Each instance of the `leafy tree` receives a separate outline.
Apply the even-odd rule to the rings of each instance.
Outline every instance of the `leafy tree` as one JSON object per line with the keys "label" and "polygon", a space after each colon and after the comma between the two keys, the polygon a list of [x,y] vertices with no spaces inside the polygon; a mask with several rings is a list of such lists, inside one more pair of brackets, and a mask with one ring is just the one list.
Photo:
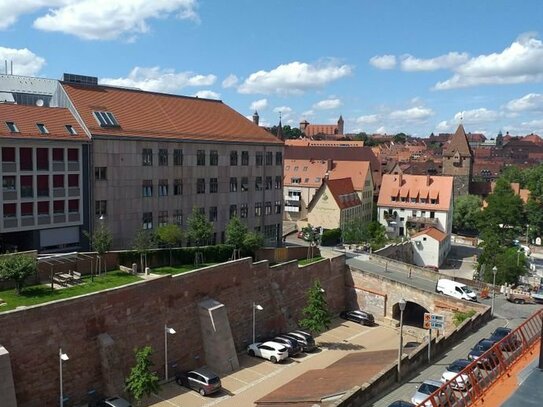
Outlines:
{"label": "leafy tree", "polygon": [[463,195],[465,196],[460,196],[455,200],[453,218],[453,227],[457,230],[476,230],[478,218],[480,215],[482,203],[480,198],[475,195]]}
{"label": "leafy tree", "polygon": [[194,208],[192,213],[188,219],[188,228],[187,235],[190,240],[195,243],[197,247],[207,244],[211,238],[213,234],[213,227],[212,223],[208,221],[204,213],[195,208]]}
{"label": "leafy tree", "polygon": [[243,243],[243,247],[247,250],[254,254],[256,250],[262,247],[264,243],[264,239],[262,235],[260,233],[254,232],[248,232],[245,237]]}
{"label": "leafy tree", "polygon": [[133,250],[140,254],[140,262],[143,273],[147,266],[147,255],[151,249],[156,248],[156,242],[155,237],[151,231],[147,230],[140,230],[136,235],[132,243]]}
{"label": "leafy tree", "polygon": [[543,206],[540,201],[535,199],[531,196],[525,206],[526,219],[529,226],[528,234],[530,240],[536,238],[534,237],[541,236],[543,229]]}
{"label": "leafy tree", "polygon": [[407,135],[405,133],[401,132],[400,132],[393,137],[393,141],[397,143],[405,143],[407,139]]}
{"label": "leafy tree", "polygon": [[354,218],[344,223],[342,230],[342,238],[344,243],[355,244],[364,242],[369,241],[369,237],[367,224],[360,218]]}
{"label": "leafy tree", "polygon": [[[282,132],[285,139],[296,139],[303,138],[304,134],[299,128],[292,127],[288,125],[286,125],[282,127]],[[273,135],[277,136],[278,128],[279,126],[274,125],[276,126],[272,126],[270,130]]]}
{"label": "leafy tree", "polygon": [[376,250],[384,246],[388,240],[385,227],[377,221],[373,221],[367,224],[367,228],[371,246],[372,246],[372,250]]}
{"label": "leafy tree", "polygon": [[520,167],[514,166],[509,166],[505,168],[501,174],[500,178],[504,178],[509,183],[520,183],[522,186],[525,182],[525,175],[521,169],[518,168]]}
{"label": "leafy tree", "polygon": [[311,226],[309,223],[306,227],[302,228],[302,230],[305,240],[309,242],[308,250],[307,259],[311,259],[313,258],[314,248],[318,245],[320,236],[320,231]]}
{"label": "leafy tree", "polygon": [[483,276],[484,281],[491,283],[493,282],[493,276],[492,267],[497,266],[496,283],[498,286],[506,283],[513,284],[517,284],[521,275],[525,274],[526,270],[525,263],[525,255],[515,247],[510,247],[497,254],[493,263],[485,264]]}
{"label": "leafy tree", "polygon": [[7,254],[0,257],[0,279],[12,280],[15,282],[17,295],[20,295],[24,286],[25,280],[34,273],[36,272],[37,266],[36,260],[33,256],[22,254]]}
{"label": "leafy tree", "polygon": [[156,232],[156,235],[159,241],[167,247],[169,248],[169,263],[172,267],[172,248],[181,245],[183,237],[182,229],[176,224],[166,224],[159,227]]}
{"label": "leafy tree", "polygon": [[299,322],[302,327],[307,329],[314,333],[319,333],[329,328],[331,321],[331,314],[328,308],[325,293],[320,284],[320,280],[315,280],[315,281],[308,291],[307,304],[303,311],[304,318]]}
{"label": "leafy tree", "polygon": [[234,216],[227,225],[225,233],[226,237],[226,243],[235,247],[235,249],[239,249],[243,247],[243,243],[248,232],[247,226],[236,216]]}
{"label": "leafy tree", "polygon": [[104,273],[107,272],[107,267],[105,255],[111,248],[112,242],[112,237],[111,233],[107,227],[101,221],[99,227],[97,227],[92,235],[85,231],[84,234],[90,241],[92,249],[96,251],[98,256],[97,269],[98,267],[98,273],[100,273],[100,267],[103,260],[103,265]]}
{"label": "leafy tree", "polygon": [[142,398],[149,396],[154,393],[156,394],[160,390],[159,379],[156,373],[151,370],[153,363],[151,360],[152,349],[149,345],[142,348],[134,350],[135,354],[136,364],[131,370],[130,374],[126,380],[126,390],[139,404]]}

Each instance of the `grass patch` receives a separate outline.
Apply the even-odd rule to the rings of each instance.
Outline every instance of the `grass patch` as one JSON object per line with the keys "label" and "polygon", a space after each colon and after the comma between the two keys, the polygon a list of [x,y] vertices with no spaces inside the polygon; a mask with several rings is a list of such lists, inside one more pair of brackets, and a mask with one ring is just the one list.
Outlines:
{"label": "grass patch", "polygon": [[83,276],[83,282],[73,287],[51,290],[50,284],[30,286],[23,288],[21,295],[17,295],[14,289],[4,291],[0,291],[0,298],[7,303],[0,307],[0,312],[11,310],[19,306],[26,306],[44,303],[76,296],[100,291],[138,281],[142,278],[119,271],[111,271],[104,275],[94,277],[94,281],[92,281],[90,276]]}
{"label": "grass patch", "polygon": [[307,259],[299,260],[298,262],[299,266],[303,266],[306,265],[322,260],[324,258],[321,256],[316,256],[311,259]]}
{"label": "grass patch", "polygon": [[164,267],[160,267],[151,269],[151,273],[158,274],[168,274],[175,275],[184,273],[205,267],[213,265],[218,263],[204,263],[198,266],[190,265],[185,265],[174,267],[170,267],[168,266]]}
{"label": "grass patch", "polygon": [[453,320],[454,326],[458,326],[467,319],[473,317],[476,313],[475,309],[463,312],[459,311],[454,311]]}

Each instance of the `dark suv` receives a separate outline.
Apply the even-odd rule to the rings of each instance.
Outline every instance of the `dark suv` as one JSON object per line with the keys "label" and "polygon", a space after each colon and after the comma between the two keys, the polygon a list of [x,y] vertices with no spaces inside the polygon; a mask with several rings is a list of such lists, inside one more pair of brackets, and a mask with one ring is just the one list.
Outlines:
{"label": "dark suv", "polygon": [[498,327],[490,336],[489,340],[496,342],[500,342],[501,340],[500,347],[501,349],[509,352],[513,351],[520,347],[522,343],[520,339],[516,333],[511,333],[511,328],[502,327]]}
{"label": "dark suv", "polygon": [[189,371],[176,373],[176,383],[182,386],[198,391],[203,397],[213,393],[220,391],[222,387],[220,379],[218,375],[206,367],[201,368]]}
{"label": "dark suv", "polygon": [[293,356],[298,354],[302,352],[302,348],[300,344],[296,339],[292,338],[288,338],[281,335],[271,339],[271,341],[282,344],[283,345],[287,348],[289,356]]}
{"label": "dark suv", "polygon": [[344,311],[340,313],[340,317],[344,319],[352,321],[363,325],[372,326],[375,324],[374,316],[370,313],[360,310],[354,310],[350,311]]}
{"label": "dark suv", "polygon": [[301,345],[303,352],[312,352],[318,349],[317,348],[314,338],[308,333],[303,331],[293,331],[288,333],[280,335],[287,338],[296,340]]}

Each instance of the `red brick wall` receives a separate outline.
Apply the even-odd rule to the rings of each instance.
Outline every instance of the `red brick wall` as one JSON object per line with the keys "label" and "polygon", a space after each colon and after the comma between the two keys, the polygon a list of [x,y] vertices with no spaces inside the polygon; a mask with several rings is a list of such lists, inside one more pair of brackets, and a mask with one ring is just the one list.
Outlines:
{"label": "red brick wall", "polygon": [[108,333],[116,342],[125,374],[129,372],[133,362],[133,348],[148,345],[153,346],[155,367],[162,378],[164,353],[163,327],[166,322],[178,332],[168,338],[169,360],[177,362],[180,369],[190,368],[205,364],[205,360],[197,311],[198,302],[210,296],[226,305],[235,344],[238,350],[242,350],[250,339],[252,332],[252,301],[262,305],[264,310],[259,312],[256,322],[258,336],[266,336],[293,326],[300,317],[301,308],[305,305],[306,293],[313,280],[318,278],[325,289],[331,309],[337,313],[345,306],[345,266],[343,256],[298,268],[296,262],[269,268],[267,262],[252,263],[249,258],[231,262],[172,277],[166,276],[107,291],[27,309],[8,312],[0,314],[0,342],[10,353],[19,407],[57,406],[59,376],[58,347],[62,348],[71,358],[63,364],[64,392],[74,403],[82,400],[91,388],[103,393],[104,379],[101,374],[97,337],[101,333]]}

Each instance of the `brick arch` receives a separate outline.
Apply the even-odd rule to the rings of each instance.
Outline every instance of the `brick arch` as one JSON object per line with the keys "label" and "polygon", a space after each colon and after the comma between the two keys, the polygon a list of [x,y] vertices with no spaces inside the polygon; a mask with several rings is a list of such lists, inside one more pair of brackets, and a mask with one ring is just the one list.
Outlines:
{"label": "brick arch", "polygon": [[[404,325],[408,325],[417,327],[422,328],[424,312],[425,313],[431,312],[427,308],[415,302],[410,301],[406,301],[406,306],[404,311],[403,320]],[[398,303],[393,304],[391,317],[395,320],[400,321],[400,314],[399,301]]]}

